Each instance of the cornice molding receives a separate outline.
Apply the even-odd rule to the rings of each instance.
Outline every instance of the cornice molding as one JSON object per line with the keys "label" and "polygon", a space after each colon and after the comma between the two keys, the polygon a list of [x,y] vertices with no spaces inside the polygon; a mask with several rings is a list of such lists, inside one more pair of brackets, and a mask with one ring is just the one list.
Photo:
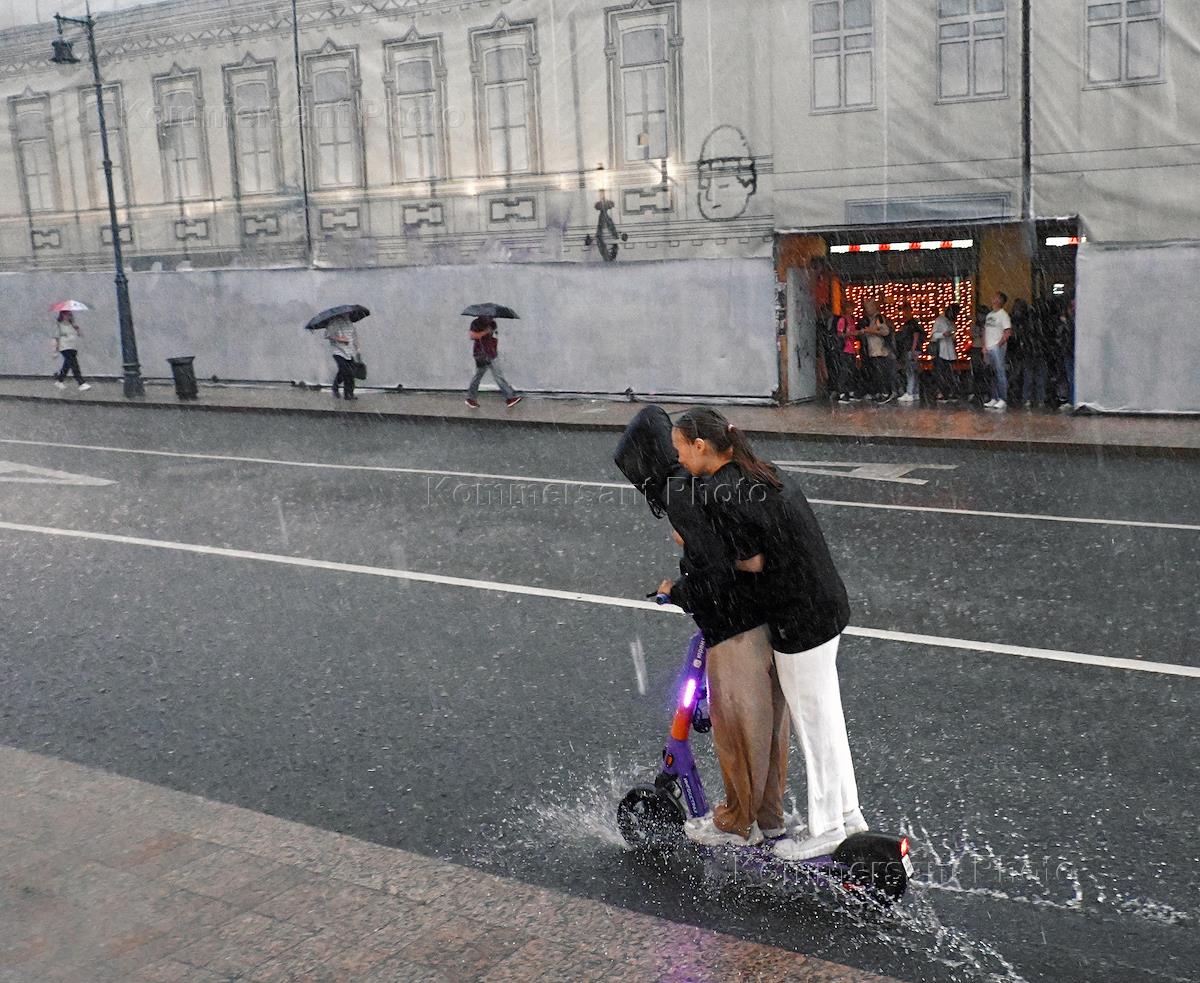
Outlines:
{"label": "cornice molding", "polygon": [[[207,0],[165,0],[161,3],[97,17],[97,43],[102,64],[159,56],[200,46],[214,46],[292,34],[291,4],[285,0],[231,0],[226,4]],[[298,17],[301,32],[357,23],[403,19],[427,16],[442,12],[522,4],[526,0],[350,0],[334,5],[325,0],[298,0]],[[54,26],[41,24],[0,31],[0,78],[56,72],[47,55]]]}

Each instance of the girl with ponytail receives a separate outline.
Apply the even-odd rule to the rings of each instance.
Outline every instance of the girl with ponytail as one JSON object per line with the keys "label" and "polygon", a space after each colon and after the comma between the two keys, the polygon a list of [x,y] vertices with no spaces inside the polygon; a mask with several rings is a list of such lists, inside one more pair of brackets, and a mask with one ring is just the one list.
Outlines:
{"label": "girl with ponytail", "polygon": [[[684,459],[685,455],[694,458],[698,452],[702,457],[706,450],[711,452],[711,460],[705,463],[716,465],[720,462],[732,462],[748,480],[779,490],[783,487],[774,465],[760,458],[753,452],[745,435],[716,410],[704,407],[686,411],[675,423],[674,428],[681,438],[674,440],[682,464],[694,473],[706,473],[692,469]],[[697,447],[701,441],[708,447]]]}
{"label": "girl with ponytail", "polygon": [[[772,678],[784,695],[805,757],[808,795],[808,827],[778,841],[773,850],[784,860],[802,860],[833,852],[845,837],[868,829],[860,807],[842,706],[836,661],[839,639],[850,618],[847,594],[815,517],[794,475],[781,476],[772,464],[756,455],[744,435],[717,410],[698,407],[677,418],[671,437],[681,464],[694,475],[705,477],[700,492],[703,508],[728,545],[738,571],[754,573],[754,594],[766,618],[770,644],[774,651]],[[726,688],[741,686],[744,691],[736,706],[745,715],[762,713],[771,702],[753,690],[754,674],[727,671]],[[733,721],[748,733],[753,730],[748,720]]]}

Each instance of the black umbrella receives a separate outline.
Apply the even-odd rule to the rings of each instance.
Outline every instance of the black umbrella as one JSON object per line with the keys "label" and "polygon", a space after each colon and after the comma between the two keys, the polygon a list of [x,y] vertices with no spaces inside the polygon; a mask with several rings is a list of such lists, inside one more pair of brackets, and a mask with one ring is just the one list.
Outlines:
{"label": "black umbrella", "polygon": [[314,331],[322,329],[333,319],[339,317],[346,317],[352,322],[356,322],[368,316],[371,311],[360,305],[341,305],[326,310],[313,317],[305,326],[305,330]]}
{"label": "black umbrella", "polygon": [[462,316],[481,317],[488,317],[498,319],[519,319],[519,315],[509,307],[493,303],[484,303],[469,306],[462,312]]}

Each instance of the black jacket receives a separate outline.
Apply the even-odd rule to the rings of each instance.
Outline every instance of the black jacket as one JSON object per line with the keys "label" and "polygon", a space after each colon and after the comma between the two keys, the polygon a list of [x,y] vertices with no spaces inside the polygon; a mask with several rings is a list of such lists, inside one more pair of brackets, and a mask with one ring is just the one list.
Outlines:
{"label": "black jacket", "polygon": [[840,634],[849,622],[850,612],[846,588],[837,571],[822,532],[795,475],[781,473],[782,491],[748,480],[737,466],[731,463],[706,480],[703,492],[705,507],[738,560],[763,554],[764,568],[755,592],[761,600],[775,651],[794,653],[817,647]]}
{"label": "black jacket", "polygon": [[735,573],[729,538],[719,534],[700,500],[699,482],[680,465],[671,440],[671,421],[661,407],[649,406],[641,410],[625,430],[613,459],[626,478],[644,495],[656,515],[665,514],[685,543],[679,578],[672,588],[671,601],[690,613],[710,646],[717,644],[764,623],[765,618],[755,599],[754,578]]}

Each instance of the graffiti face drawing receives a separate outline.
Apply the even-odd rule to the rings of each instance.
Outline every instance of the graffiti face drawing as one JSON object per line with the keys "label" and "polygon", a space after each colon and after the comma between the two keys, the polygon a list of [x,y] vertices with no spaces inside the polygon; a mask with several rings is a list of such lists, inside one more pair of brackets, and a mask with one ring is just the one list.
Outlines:
{"label": "graffiti face drawing", "polygon": [[756,164],[745,136],[735,126],[723,125],[714,129],[704,141],[698,166],[698,203],[701,214],[710,221],[730,221],[744,214],[750,198],[757,192]]}

